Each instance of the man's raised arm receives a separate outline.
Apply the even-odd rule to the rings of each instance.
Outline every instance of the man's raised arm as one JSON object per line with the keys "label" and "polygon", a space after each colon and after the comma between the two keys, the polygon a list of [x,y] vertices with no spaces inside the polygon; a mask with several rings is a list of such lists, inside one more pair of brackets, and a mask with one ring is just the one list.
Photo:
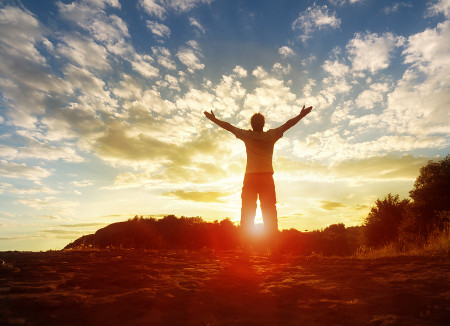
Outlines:
{"label": "man's raised arm", "polygon": [[234,133],[237,128],[230,124],[230,123],[217,119],[214,114],[212,110],[211,111],[211,112],[204,111],[205,116],[210,120],[216,124],[224,129],[233,133]]}
{"label": "man's raised arm", "polygon": [[312,108],[312,106],[309,107],[305,109],[305,107],[304,105],[300,113],[300,114],[293,118],[289,120],[281,126],[278,128],[281,129],[283,133],[295,125],[304,117],[311,112]]}

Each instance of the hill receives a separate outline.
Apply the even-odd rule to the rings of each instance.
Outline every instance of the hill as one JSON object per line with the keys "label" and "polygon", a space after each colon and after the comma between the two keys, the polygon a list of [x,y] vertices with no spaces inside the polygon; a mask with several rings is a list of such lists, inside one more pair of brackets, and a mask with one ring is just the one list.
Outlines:
{"label": "hill", "polygon": [[[65,249],[84,249],[88,248],[97,249],[117,248],[124,249],[199,249],[206,248],[224,250],[238,248],[244,244],[239,231],[239,227],[235,226],[228,218],[221,221],[207,222],[198,217],[177,217],[173,215],[168,215],[161,219],[137,217],[123,222],[114,223],[103,228],[92,234],[83,236],[66,246]],[[361,245],[362,227],[351,227],[347,228],[342,224],[334,224],[325,229],[309,232],[301,232],[295,229],[284,230],[279,233],[277,248],[286,252],[292,252],[297,254],[348,255],[352,253]],[[268,245],[263,236],[254,235],[251,240],[247,239],[245,245],[264,249]]]}

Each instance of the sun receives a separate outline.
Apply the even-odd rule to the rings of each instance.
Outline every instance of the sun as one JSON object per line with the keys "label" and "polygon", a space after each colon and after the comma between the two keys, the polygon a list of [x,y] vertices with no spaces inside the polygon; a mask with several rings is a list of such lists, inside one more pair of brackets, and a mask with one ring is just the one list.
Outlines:
{"label": "sun", "polygon": [[261,210],[260,205],[258,200],[258,204],[255,217],[255,224],[263,223],[262,213]]}

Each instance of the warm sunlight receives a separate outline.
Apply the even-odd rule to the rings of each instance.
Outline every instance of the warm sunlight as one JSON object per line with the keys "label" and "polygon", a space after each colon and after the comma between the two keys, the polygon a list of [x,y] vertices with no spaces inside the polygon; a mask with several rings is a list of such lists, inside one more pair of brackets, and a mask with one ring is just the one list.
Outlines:
{"label": "warm sunlight", "polygon": [[73,0],[0,0],[0,325],[31,325],[150,325],[161,326],[234,325],[303,326],[448,325],[450,318],[450,259],[450,0]]}
{"label": "warm sunlight", "polygon": [[258,223],[262,224],[263,222],[263,221],[260,205],[258,200],[258,204],[256,212],[255,220],[255,224],[259,224]]}
{"label": "warm sunlight", "polygon": [[[279,229],[321,229],[339,222],[351,227],[362,224],[375,200],[389,192],[407,197],[420,168],[430,160],[445,157],[449,151],[449,116],[448,1],[435,0],[410,2],[328,0],[314,1],[278,1],[168,0],[82,0],[48,1],[1,1],[0,67],[0,250],[36,250],[61,249],[69,242],[102,226],[138,215],[161,217],[171,213],[180,216],[200,216],[208,222],[227,217],[236,222],[240,220],[241,194],[246,166],[246,150],[242,141],[208,120],[203,111],[213,111],[217,118],[244,130],[251,129],[250,118],[257,111],[265,116],[264,132],[278,127],[300,114],[303,105],[314,107],[310,114],[284,133],[273,149],[274,176],[277,198],[283,205],[277,206]],[[255,223],[262,223],[260,208]]]}

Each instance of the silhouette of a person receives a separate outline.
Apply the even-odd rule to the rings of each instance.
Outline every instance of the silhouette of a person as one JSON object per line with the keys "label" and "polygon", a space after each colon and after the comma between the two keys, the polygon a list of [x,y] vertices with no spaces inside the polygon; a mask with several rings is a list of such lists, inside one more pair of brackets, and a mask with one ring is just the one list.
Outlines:
{"label": "silhouette of a person", "polygon": [[274,169],[273,171],[272,161],[274,145],[283,135],[285,131],[297,124],[301,119],[311,112],[312,106],[307,108],[303,107],[300,114],[289,120],[278,128],[263,131],[265,120],[264,116],[260,113],[255,113],[251,118],[250,122],[253,130],[244,130],[236,127],[227,122],[220,120],[214,115],[213,111],[204,113],[207,118],[219,126],[235,135],[239,139],[243,141],[246,147],[247,161],[241,197],[242,201],[240,226],[244,233],[250,233],[253,229],[256,212],[258,195],[260,202],[265,231],[266,235],[275,235],[278,231],[278,225],[276,205],[276,195],[273,177]]}

